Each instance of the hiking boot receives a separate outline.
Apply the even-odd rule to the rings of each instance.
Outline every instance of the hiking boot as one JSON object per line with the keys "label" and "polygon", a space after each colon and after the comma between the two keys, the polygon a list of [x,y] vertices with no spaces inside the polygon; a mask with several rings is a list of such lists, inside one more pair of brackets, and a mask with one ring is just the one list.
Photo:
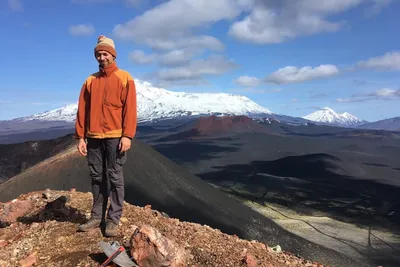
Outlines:
{"label": "hiking boot", "polygon": [[112,237],[117,236],[118,232],[118,224],[110,220],[108,220],[106,224],[105,232],[105,236]]}
{"label": "hiking boot", "polygon": [[101,220],[99,219],[95,219],[91,218],[85,223],[80,225],[78,228],[79,231],[86,232],[90,230],[100,226],[101,222]]}

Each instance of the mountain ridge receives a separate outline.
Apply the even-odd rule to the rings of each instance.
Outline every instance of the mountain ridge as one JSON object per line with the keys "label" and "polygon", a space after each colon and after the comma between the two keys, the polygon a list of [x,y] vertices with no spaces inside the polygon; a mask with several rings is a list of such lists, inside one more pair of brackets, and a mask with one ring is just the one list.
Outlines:
{"label": "mountain ridge", "polygon": [[363,129],[383,130],[394,131],[400,131],[400,116],[396,117],[394,117],[367,123],[358,126],[358,128]]}
{"label": "mountain ridge", "polygon": [[[254,119],[271,119],[285,123],[298,125],[312,123],[320,125],[336,126],[349,128],[363,128],[359,125],[370,123],[351,114],[349,112],[337,113],[332,109],[327,107],[304,116],[292,116],[273,112],[250,99],[249,97],[238,94],[224,93],[190,93],[182,91],[172,91],[154,86],[149,82],[138,79],[135,80],[137,91],[138,115],[138,123],[150,123],[156,121],[168,119],[175,119],[185,117],[195,118],[213,115],[218,116],[247,116]],[[77,103],[72,103],[61,107],[30,115],[7,120],[0,120],[0,134],[14,134],[30,132],[37,130],[45,130],[49,128],[57,130],[63,133],[74,126],[78,105]],[[389,127],[388,129],[398,130],[400,127]]]}
{"label": "mountain ridge", "polygon": [[330,125],[350,127],[358,126],[367,123],[367,121],[359,118],[347,112],[339,113],[336,112],[332,109],[328,107],[323,107],[322,109],[318,110],[315,111],[307,115],[301,117],[303,118],[317,123],[318,123]]}
{"label": "mountain ridge", "polygon": [[[169,91],[163,88],[154,87],[151,83],[136,79],[135,82],[137,92],[138,118],[138,122],[150,121],[158,119],[184,116],[209,115],[215,114],[230,115],[262,116],[273,113],[271,111],[259,105],[247,97],[242,95],[223,93],[193,93]],[[69,122],[74,122],[78,106],[76,102],[63,107],[16,119],[25,121],[38,120],[63,120]]]}

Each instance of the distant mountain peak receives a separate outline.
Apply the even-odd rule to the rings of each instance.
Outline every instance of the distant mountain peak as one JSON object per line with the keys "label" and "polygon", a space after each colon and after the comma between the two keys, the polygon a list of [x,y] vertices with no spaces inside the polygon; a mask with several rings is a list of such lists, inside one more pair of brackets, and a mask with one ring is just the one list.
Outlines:
{"label": "distant mountain peak", "polygon": [[357,126],[366,123],[366,121],[355,116],[347,112],[339,113],[335,112],[332,108],[328,107],[323,107],[322,109],[315,111],[314,112],[302,117],[303,118],[317,123],[328,124],[339,126],[343,126],[348,127]]}
{"label": "distant mountain peak", "polygon": [[[247,97],[240,95],[225,93],[194,93],[170,91],[163,88],[154,87],[151,83],[135,79],[135,83],[137,91],[138,117],[138,121],[149,121],[157,119],[177,117],[191,115],[233,115],[258,116],[272,113],[271,111],[259,105]],[[55,121],[60,120],[73,122],[76,116],[78,104],[73,103],[63,107],[22,118],[25,120],[40,120]]]}

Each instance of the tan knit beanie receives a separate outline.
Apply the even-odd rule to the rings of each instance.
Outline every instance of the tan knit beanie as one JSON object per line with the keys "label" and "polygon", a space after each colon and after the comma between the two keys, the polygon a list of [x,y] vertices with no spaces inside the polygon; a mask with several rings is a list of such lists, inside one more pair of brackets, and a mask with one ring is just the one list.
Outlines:
{"label": "tan knit beanie", "polygon": [[95,55],[96,53],[96,52],[101,50],[106,51],[113,55],[115,58],[117,54],[118,53],[116,53],[114,41],[110,38],[105,37],[107,36],[101,35],[98,38],[97,44],[94,50]]}

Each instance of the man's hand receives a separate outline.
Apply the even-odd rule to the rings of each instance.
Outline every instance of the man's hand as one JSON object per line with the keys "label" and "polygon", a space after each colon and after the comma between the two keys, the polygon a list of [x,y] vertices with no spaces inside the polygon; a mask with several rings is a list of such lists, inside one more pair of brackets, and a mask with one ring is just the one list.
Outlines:
{"label": "man's hand", "polygon": [[126,137],[122,137],[120,140],[119,147],[120,153],[122,153],[130,149],[131,145],[131,139],[130,139]]}
{"label": "man's hand", "polygon": [[82,156],[86,156],[87,154],[87,145],[84,139],[82,138],[80,138],[78,143],[77,148],[79,152]]}

